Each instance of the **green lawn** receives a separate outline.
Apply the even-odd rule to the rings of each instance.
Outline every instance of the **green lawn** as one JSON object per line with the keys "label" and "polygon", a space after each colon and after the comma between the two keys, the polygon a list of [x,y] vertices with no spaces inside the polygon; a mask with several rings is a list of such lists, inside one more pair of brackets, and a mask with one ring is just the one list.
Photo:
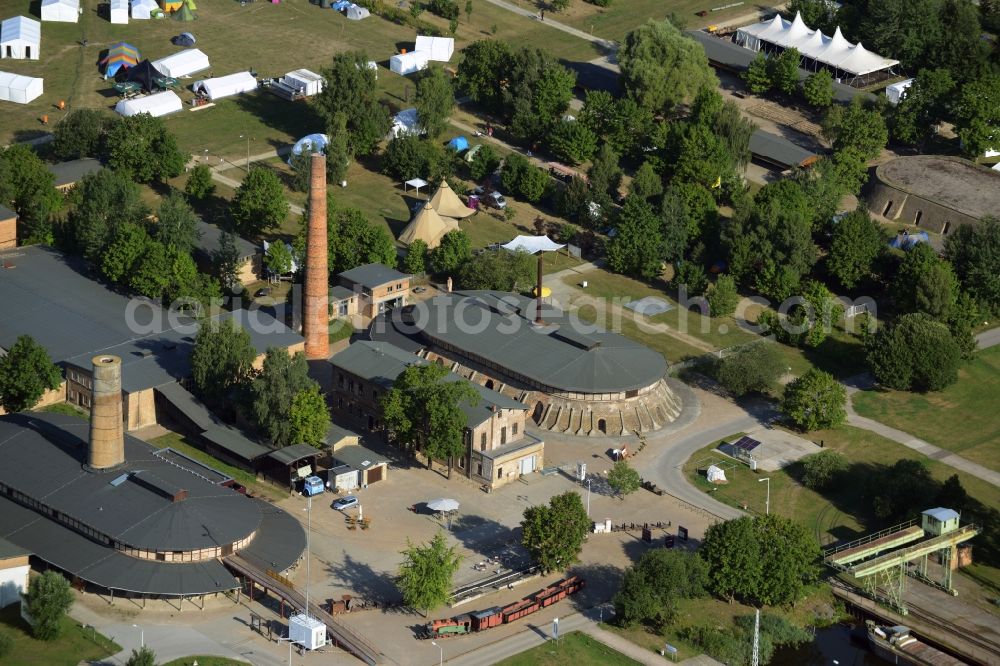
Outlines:
{"label": "green lawn", "polygon": [[331,322],[329,326],[329,341],[331,344],[338,341],[350,338],[354,331],[353,327],[349,320],[345,319],[338,319]]}
{"label": "green lawn", "polygon": [[578,632],[572,632],[561,636],[558,641],[549,641],[544,644],[498,662],[496,666],[579,666],[586,665],[615,666],[630,666],[640,664],[589,636]]}
{"label": "green lawn", "polygon": [[287,497],[287,492],[272,485],[257,480],[254,474],[227,464],[217,459],[189,443],[187,439],[176,433],[172,432],[150,440],[150,444],[157,447],[169,447],[211,467],[216,470],[231,477],[240,484],[246,486],[251,493],[268,497],[277,500]]}
{"label": "green lawn", "polygon": [[6,666],[75,666],[82,662],[98,661],[121,650],[121,647],[91,628],[83,629],[80,624],[68,617],[62,618],[62,633],[58,639],[52,642],[36,640],[30,634],[30,628],[20,617],[18,604],[14,604],[0,610],[0,630],[13,638],[13,650],[0,661]]}
{"label": "green lawn", "polygon": [[41,408],[40,411],[45,412],[68,415],[86,419],[89,420],[90,416],[90,412],[68,403],[58,403]]}
{"label": "green lawn", "polygon": [[161,666],[192,666],[196,661],[199,666],[244,666],[249,662],[240,661],[222,657],[197,655],[174,660],[161,664]]}
{"label": "green lawn", "polygon": [[853,395],[853,404],[858,413],[904,431],[994,470],[1000,470],[1000,420],[997,416],[997,396],[1000,392],[1000,346],[976,353],[973,359],[961,366],[958,382],[940,392],[922,394],[899,391],[866,391]]}

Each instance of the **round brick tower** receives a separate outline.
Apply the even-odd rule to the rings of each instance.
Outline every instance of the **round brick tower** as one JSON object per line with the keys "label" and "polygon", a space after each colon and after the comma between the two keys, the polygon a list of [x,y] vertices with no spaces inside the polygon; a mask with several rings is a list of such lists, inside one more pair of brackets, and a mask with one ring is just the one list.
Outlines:
{"label": "round brick tower", "polygon": [[311,157],[311,166],[309,206],[306,246],[305,287],[303,333],[305,340],[305,355],[308,360],[326,360],[329,356],[329,316],[328,312],[329,292],[329,277],[327,239],[327,187],[326,160],[324,155],[315,153]]}
{"label": "round brick tower", "polygon": [[90,432],[89,466],[97,470],[111,468],[124,463],[124,446],[123,411],[121,391],[121,360],[118,356],[103,355],[92,358],[93,387],[92,393]]}

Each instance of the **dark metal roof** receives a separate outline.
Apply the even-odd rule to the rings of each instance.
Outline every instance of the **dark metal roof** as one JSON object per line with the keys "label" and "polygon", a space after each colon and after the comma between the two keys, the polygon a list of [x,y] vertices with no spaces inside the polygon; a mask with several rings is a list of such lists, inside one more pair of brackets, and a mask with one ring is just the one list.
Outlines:
{"label": "dark metal roof", "polygon": [[0,560],[5,559],[23,556],[24,555],[31,555],[30,551],[0,537]]}
{"label": "dark metal roof", "polygon": [[804,166],[816,159],[816,154],[799,146],[786,138],[758,129],[751,136],[749,143],[749,149],[754,156],[784,168]]}
{"label": "dark metal roof", "polygon": [[290,465],[307,458],[315,457],[321,453],[317,448],[307,444],[296,444],[274,450],[268,454],[268,457],[278,462],[286,465]]}
{"label": "dark metal roof", "polygon": [[172,464],[175,464],[203,477],[210,482],[216,484],[222,484],[232,480],[232,477],[222,473],[182,453],[171,448],[166,448],[155,451],[156,456]]}
{"label": "dark metal roof", "polygon": [[258,505],[262,518],[256,537],[247,547],[239,551],[239,555],[255,564],[263,570],[284,571],[293,565],[301,557],[306,545],[306,535],[301,523],[287,512],[273,505],[255,499],[251,500]]}
{"label": "dark metal roof", "polygon": [[348,445],[336,450],[333,454],[334,460],[357,470],[364,470],[376,465],[389,462],[387,458],[365,447],[358,445]]}
{"label": "dark metal roof", "polygon": [[[330,363],[335,367],[383,387],[388,391],[401,372],[411,365],[425,365],[428,361],[388,343],[364,341],[356,341],[330,359]],[[495,405],[499,409],[528,409],[523,403],[474,383],[470,383],[480,395],[480,401],[474,406],[463,401],[462,408],[466,414],[468,427],[473,427],[489,419],[492,415],[491,406]],[[447,381],[468,381],[453,373],[449,373]]]}
{"label": "dark metal roof", "polygon": [[352,297],[356,296],[356,292],[351,289],[340,285],[337,285],[330,288],[329,293],[330,301],[335,302],[342,301]]}
{"label": "dark metal roof", "polygon": [[421,340],[425,346],[438,344],[499,365],[509,374],[522,377],[553,390],[586,393],[609,393],[644,388],[661,379],[666,371],[666,361],[662,355],[628,338],[567,316],[555,307],[547,305],[543,313],[547,325],[539,328],[532,323],[535,300],[507,292],[470,291],[444,294],[391,314],[390,320],[377,319],[370,330],[371,338],[378,340],[404,335]]}
{"label": "dark metal roof", "polygon": [[55,186],[58,187],[74,184],[80,180],[85,176],[95,173],[103,168],[101,164],[98,160],[91,158],[84,158],[82,159],[47,165],[48,169],[53,175],[55,179]]}
{"label": "dark metal roof", "polygon": [[328,429],[325,442],[326,444],[331,445],[335,444],[346,438],[355,438],[360,439],[362,435],[352,430],[332,423]]}
{"label": "dark metal roof", "polygon": [[[197,242],[197,248],[205,255],[210,257],[220,246],[221,238],[223,230],[216,225],[210,224],[198,217],[198,222],[197,229],[200,236]],[[236,245],[240,258],[244,260],[257,254],[260,252],[259,248],[254,244],[238,235],[236,237]]]}
{"label": "dark metal roof", "polygon": [[526,432],[523,437],[514,441],[494,449],[480,452],[478,454],[491,460],[496,460],[515,452],[535,445],[541,442],[542,440]]}
{"label": "dark metal roof", "polygon": [[252,461],[270,453],[271,449],[249,439],[238,430],[224,425],[214,425],[202,432],[200,436],[241,459]]}
{"label": "dark metal roof", "polygon": [[352,283],[373,289],[385,284],[412,277],[379,263],[362,265],[340,273],[339,277]]}
{"label": "dark metal roof", "polygon": [[[88,471],[84,466],[87,458],[89,423],[80,418],[53,414],[18,414],[0,418],[0,483],[92,528],[100,533],[134,547],[158,551],[199,549],[227,544],[243,539],[256,530],[260,522],[260,512],[243,496],[156,456],[152,447],[133,437],[125,435],[125,464],[111,471]],[[186,498],[173,501],[172,490],[187,490]],[[125,481],[114,486],[111,482],[127,474]]]}
{"label": "dark metal roof", "polygon": [[0,205],[0,220],[4,221],[17,218],[17,214],[12,210],[4,206]]}

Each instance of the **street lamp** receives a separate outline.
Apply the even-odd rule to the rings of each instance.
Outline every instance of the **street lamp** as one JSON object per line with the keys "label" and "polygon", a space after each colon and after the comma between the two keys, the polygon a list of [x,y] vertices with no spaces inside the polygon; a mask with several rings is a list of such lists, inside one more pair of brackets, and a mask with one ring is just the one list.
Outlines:
{"label": "street lamp", "polygon": [[588,492],[587,497],[587,513],[588,519],[590,516],[590,508],[591,486],[591,479],[588,478],[587,481]]}
{"label": "street lamp", "polygon": [[140,639],[141,647],[144,648],[144,630],[141,626],[136,624],[132,624],[133,629],[134,628],[138,628],[140,631]]}
{"label": "street lamp", "polygon": [[245,166],[248,173],[250,169],[250,144],[251,138],[249,134],[241,134],[240,137],[242,139],[246,139],[246,162]]}
{"label": "street lamp", "polygon": [[289,646],[288,661],[288,666],[292,666],[292,639],[290,636],[290,627],[289,630],[289,636],[283,638],[279,636],[278,641],[287,641]]}
{"label": "street lamp", "polygon": [[432,641],[431,644],[439,648],[440,653],[439,666],[443,666],[443,647],[439,645],[434,641]]}
{"label": "street lamp", "polygon": [[769,490],[770,492],[769,483],[770,479],[767,477],[758,480],[758,482],[766,482],[767,489],[766,500],[766,506],[765,504],[766,510],[765,512],[767,516],[769,513]]}

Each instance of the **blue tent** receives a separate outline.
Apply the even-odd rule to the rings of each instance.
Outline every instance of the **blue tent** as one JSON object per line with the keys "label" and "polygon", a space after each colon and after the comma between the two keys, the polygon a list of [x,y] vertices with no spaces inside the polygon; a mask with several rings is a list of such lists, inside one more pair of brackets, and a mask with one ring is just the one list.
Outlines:
{"label": "blue tent", "polygon": [[898,234],[890,240],[889,245],[894,248],[905,250],[909,250],[916,245],[921,242],[925,243],[929,242],[929,235],[925,232],[909,233],[907,230],[902,233]]}
{"label": "blue tent", "polygon": [[330,5],[331,9],[338,11],[342,11],[346,10],[348,6],[352,4],[350,0],[338,0]]}
{"label": "blue tent", "polygon": [[463,136],[459,136],[452,139],[448,142],[448,147],[456,151],[457,152],[461,152],[469,148],[469,143],[467,139]]}

